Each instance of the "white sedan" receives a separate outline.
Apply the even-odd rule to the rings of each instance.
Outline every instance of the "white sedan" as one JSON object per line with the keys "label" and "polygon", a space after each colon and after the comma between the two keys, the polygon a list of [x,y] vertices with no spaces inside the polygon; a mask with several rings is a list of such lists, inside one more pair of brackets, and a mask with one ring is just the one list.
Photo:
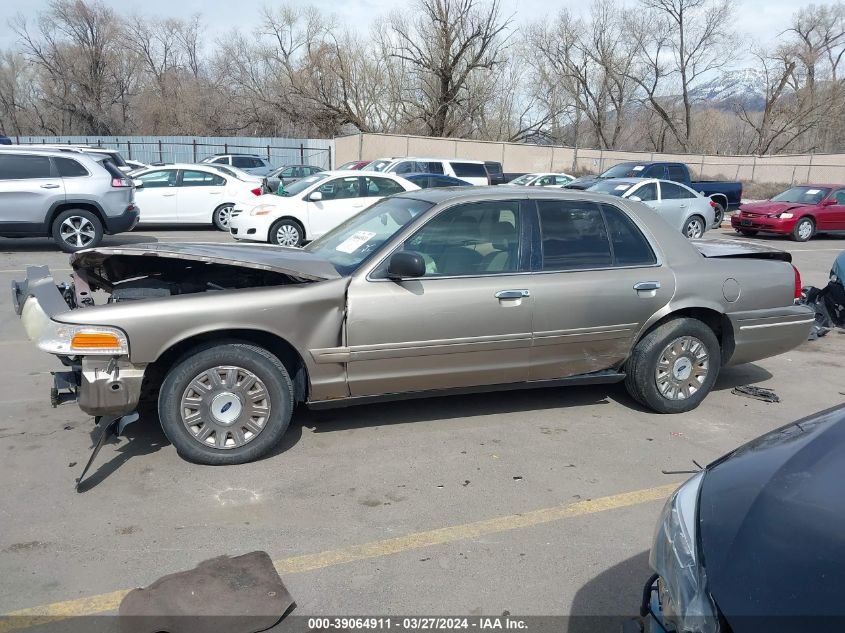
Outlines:
{"label": "white sedan", "polygon": [[555,188],[560,188],[576,179],[575,177],[564,173],[529,173],[521,176],[505,184],[508,185],[531,186],[537,186]]}
{"label": "white sedan", "polygon": [[680,183],[656,179],[630,178],[602,179],[587,191],[609,194],[640,202],[651,208],[671,225],[678,229],[689,239],[700,239],[715,220],[715,203],[709,198]]}
{"label": "white sedan", "polygon": [[238,201],[232,213],[230,232],[235,239],[265,242],[285,246],[299,246],[304,242],[316,239],[379,200],[393,194],[419,189],[416,185],[395,174],[369,174],[365,172],[350,170],[321,172],[301,179],[275,194],[265,194],[254,200]]}
{"label": "white sedan", "polygon": [[249,197],[256,198],[262,194],[261,182],[242,180],[232,175],[227,175],[210,166],[187,164],[174,164],[160,167],[152,167],[132,174],[136,187],[135,199],[141,209],[139,224],[214,224],[219,230],[228,230],[230,217],[235,202]]}

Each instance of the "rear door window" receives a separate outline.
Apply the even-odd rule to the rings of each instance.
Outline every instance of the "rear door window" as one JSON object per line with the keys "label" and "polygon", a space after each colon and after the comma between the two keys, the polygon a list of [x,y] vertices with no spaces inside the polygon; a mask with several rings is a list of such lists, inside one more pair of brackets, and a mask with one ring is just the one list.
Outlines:
{"label": "rear door window", "polygon": [[458,178],[465,177],[474,177],[487,178],[487,172],[483,164],[479,163],[457,162],[450,162],[453,170]]}
{"label": "rear door window", "polygon": [[603,204],[602,208],[605,218],[612,246],[615,266],[647,266],[656,264],[656,256],[644,235],[629,217],[621,210],[611,205]]}
{"label": "rear door window", "polygon": [[590,202],[562,200],[537,200],[539,214],[541,235],[541,270],[546,271],[560,271],[609,267],[613,261],[609,238],[599,205]]}
{"label": "rear door window", "polygon": [[75,160],[68,158],[53,157],[53,160],[60,176],[64,178],[83,177],[88,176],[89,174],[85,167]]}
{"label": "rear door window", "polygon": [[687,198],[687,192],[680,186],[672,182],[662,182],[660,186],[661,192],[661,199],[666,200]]}
{"label": "rear door window", "polygon": [[184,170],[182,173],[181,187],[213,186],[223,186],[227,183],[223,177],[216,174],[205,172],[189,170]]}
{"label": "rear door window", "polygon": [[14,154],[4,154],[0,155],[0,180],[43,179],[52,177],[52,170],[49,156],[41,156],[21,154]]}

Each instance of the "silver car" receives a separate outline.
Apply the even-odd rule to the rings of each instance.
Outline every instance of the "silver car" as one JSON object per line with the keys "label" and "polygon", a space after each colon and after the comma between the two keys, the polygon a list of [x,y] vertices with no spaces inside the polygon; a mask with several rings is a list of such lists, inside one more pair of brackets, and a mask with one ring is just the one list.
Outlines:
{"label": "silver car", "polygon": [[105,153],[50,151],[13,146],[0,148],[0,237],[52,237],[61,249],[70,252],[97,246],[105,234],[113,234],[131,230],[139,221],[139,210],[135,203],[135,188],[132,180],[115,166]]}
{"label": "silver car", "polygon": [[815,319],[812,309],[793,303],[801,281],[788,253],[756,244],[688,240],[640,203],[590,192],[513,187],[414,190],[384,198],[302,249],[242,244],[151,244],[92,249],[71,256],[73,286],[60,293],[46,267],[29,268],[26,280],[13,284],[13,301],[28,334],[42,350],[60,357],[69,371],[56,375],[85,413],[117,420],[134,414],[143,392],[157,399],[159,423],[182,457],[205,464],[234,464],[253,460],[273,449],[287,429],[296,403],[325,407],[456,392],[621,382],[639,403],[662,414],[693,410],[713,387],[722,366],[754,361],[790,350],[805,341]]}
{"label": "silver car", "polygon": [[641,202],[653,210],[670,224],[690,239],[701,238],[708,229],[715,224],[715,203],[709,198],[680,183],[657,179],[626,178],[601,180],[587,190],[621,197]]}

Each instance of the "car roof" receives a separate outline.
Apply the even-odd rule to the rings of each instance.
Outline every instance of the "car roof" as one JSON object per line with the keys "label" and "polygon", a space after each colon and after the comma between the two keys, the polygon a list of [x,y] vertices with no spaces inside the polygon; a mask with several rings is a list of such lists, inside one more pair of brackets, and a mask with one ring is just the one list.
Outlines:
{"label": "car roof", "polygon": [[845,187],[845,184],[823,184],[817,183],[819,184],[798,184],[792,185],[788,188],[800,187],[817,188],[840,188]]}
{"label": "car roof", "polygon": [[39,147],[16,146],[14,145],[10,146],[4,145],[0,147],[0,152],[19,153],[25,152],[30,154],[68,158],[70,153],[75,159],[84,156],[97,161],[108,159],[110,157],[104,153],[99,157],[94,157],[88,152],[82,150],[69,152],[64,150],[56,149],[43,149]]}
{"label": "car roof", "polygon": [[473,159],[466,159],[458,157],[442,157],[420,156],[409,156],[405,157],[401,157],[389,159],[393,161],[406,160],[428,160],[452,162],[457,162],[472,163],[484,165],[486,161]]}
{"label": "car roof", "polygon": [[409,197],[430,202],[435,205],[448,200],[471,202],[477,201],[509,199],[540,198],[575,200],[589,200],[599,202],[608,202],[609,196],[605,194],[580,190],[561,189],[537,187],[506,187],[490,185],[455,188],[433,188],[416,190],[394,195]]}
{"label": "car roof", "polygon": [[[427,172],[412,172],[414,173],[402,174],[401,173],[401,177],[406,178],[412,177],[433,176],[444,178],[451,180],[459,181],[463,180],[460,178],[445,174],[438,174]],[[365,171],[363,170],[357,170],[360,171]],[[381,172],[375,172],[378,173],[383,173]]]}

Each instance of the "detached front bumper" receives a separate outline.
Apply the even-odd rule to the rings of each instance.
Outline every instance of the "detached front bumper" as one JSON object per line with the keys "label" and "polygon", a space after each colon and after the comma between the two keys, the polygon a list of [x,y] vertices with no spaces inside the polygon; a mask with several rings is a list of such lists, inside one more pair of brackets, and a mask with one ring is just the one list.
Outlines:
{"label": "detached front bumper", "polygon": [[731,226],[736,230],[752,230],[776,233],[781,234],[792,234],[797,218],[789,219],[771,218],[764,216],[748,216],[741,213],[737,213],[731,217]]}
{"label": "detached front bumper", "polygon": [[[50,399],[54,404],[76,399],[82,411],[93,416],[118,416],[132,413],[137,407],[146,366],[133,364],[124,356],[93,355],[69,356],[58,357],[69,370],[55,374],[54,384]],[[27,280],[20,282],[12,282],[12,298],[15,311],[20,317],[29,338],[37,343],[50,325],[58,321],[54,317],[70,310],[46,267],[32,267],[27,270]]]}

